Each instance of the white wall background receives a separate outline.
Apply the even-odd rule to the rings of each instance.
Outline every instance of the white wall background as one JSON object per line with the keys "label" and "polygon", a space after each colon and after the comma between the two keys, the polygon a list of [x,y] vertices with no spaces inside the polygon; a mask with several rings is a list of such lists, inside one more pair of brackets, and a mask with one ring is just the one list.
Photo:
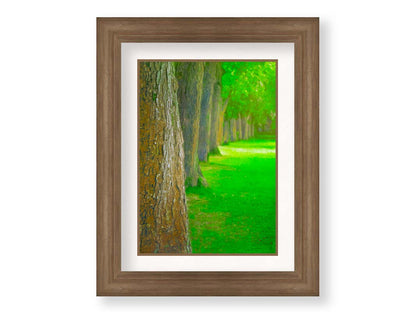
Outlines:
{"label": "white wall background", "polygon": [[[416,123],[416,54],[414,9],[411,1],[228,1],[218,0],[202,1],[39,1],[3,1],[0,7],[0,110],[0,269],[0,309],[4,311],[137,311],[141,309],[195,311],[223,310],[318,311],[385,310],[410,311],[416,308],[414,297],[416,272],[415,240],[416,234],[416,149],[415,145]],[[95,16],[319,16],[321,20],[321,298],[95,298]]]}

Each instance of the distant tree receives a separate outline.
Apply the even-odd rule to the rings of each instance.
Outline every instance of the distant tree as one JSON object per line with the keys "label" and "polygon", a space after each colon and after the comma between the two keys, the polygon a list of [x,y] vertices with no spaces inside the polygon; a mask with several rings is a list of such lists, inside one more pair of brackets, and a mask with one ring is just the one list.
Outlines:
{"label": "distant tree", "polygon": [[217,74],[218,62],[206,62],[205,64],[203,82],[203,86],[201,102],[200,118],[199,133],[198,152],[198,156],[200,161],[208,161],[209,150],[210,148],[211,121],[212,105],[212,101],[214,90],[214,86],[217,82]]}
{"label": "distant tree", "polygon": [[209,141],[209,153],[214,154],[221,154],[218,148],[222,135],[220,132],[220,127],[222,127],[221,120],[221,115],[224,110],[224,102],[221,95],[222,89],[222,77],[223,71],[221,65],[221,63],[217,63],[215,70],[215,80],[213,88],[211,110],[210,140]]}
{"label": "distant tree", "polygon": [[198,148],[200,120],[201,108],[201,100],[203,89],[204,65],[202,62],[178,62],[176,65],[176,76],[178,80],[178,88],[177,95],[179,106],[181,126],[184,140],[184,148],[185,158],[184,162],[185,170],[185,187],[201,185],[207,186],[206,180],[203,175],[199,165]]}
{"label": "distant tree", "polygon": [[229,100],[228,106],[225,115],[225,119],[238,119],[241,115],[241,128],[240,126],[241,137],[247,137],[249,132],[247,123],[254,124],[257,126],[262,126],[268,123],[274,124],[276,117],[276,62],[223,62],[224,75],[222,77],[222,97]]}

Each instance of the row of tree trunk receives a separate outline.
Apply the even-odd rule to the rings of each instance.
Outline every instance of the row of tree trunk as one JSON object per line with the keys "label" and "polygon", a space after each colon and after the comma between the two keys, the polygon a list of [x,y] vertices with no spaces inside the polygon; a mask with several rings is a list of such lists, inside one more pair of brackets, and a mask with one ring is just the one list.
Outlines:
{"label": "row of tree trunk", "polygon": [[247,139],[255,134],[249,116],[241,116],[237,119],[223,120],[228,102],[222,99],[221,92],[222,63],[210,62],[141,62],[139,69],[140,88],[139,93],[139,112],[140,116],[139,127],[139,201],[140,205],[139,224],[139,253],[191,253],[191,247],[189,237],[188,215],[185,188],[191,186],[208,186],[199,165],[199,161],[208,161],[209,154],[219,154],[219,145],[233,141]]}
{"label": "row of tree trunk", "polygon": [[226,144],[230,142],[241,140],[247,140],[255,135],[255,126],[250,121],[250,117],[244,117],[240,116],[236,119],[224,120],[223,129],[223,138],[221,144]]}
{"label": "row of tree trunk", "polygon": [[208,161],[209,154],[219,154],[218,146],[222,143],[222,127],[226,105],[223,101],[221,95],[221,84],[222,70],[221,63],[211,62],[206,63],[200,62],[181,62],[176,64],[176,76],[178,83],[178,89],[177,96],[179,105],[180,119],[184,142],[184,151],[185,157],[184,161],[185,171],[185,187],[196,186],[207,186],[207,183],[203,175],[199,165],[199,161]]}

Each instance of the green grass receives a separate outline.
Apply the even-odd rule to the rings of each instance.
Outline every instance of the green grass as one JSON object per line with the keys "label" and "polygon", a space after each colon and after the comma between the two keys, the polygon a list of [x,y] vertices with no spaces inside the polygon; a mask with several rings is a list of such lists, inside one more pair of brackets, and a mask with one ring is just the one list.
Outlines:
{"label": "green grass", "polygon": [[195,187],[186,189],[187,196],[192,247],[193,253],[276,253],[276,200],[275,196],[276,184],[276,173],[275,140],[270,137],[263,137],[244,141],[233,142],[225,146],[220,146],[221,156],[210,156],[208,163],[201,163],[201,169],[209,185],[208,188]]}

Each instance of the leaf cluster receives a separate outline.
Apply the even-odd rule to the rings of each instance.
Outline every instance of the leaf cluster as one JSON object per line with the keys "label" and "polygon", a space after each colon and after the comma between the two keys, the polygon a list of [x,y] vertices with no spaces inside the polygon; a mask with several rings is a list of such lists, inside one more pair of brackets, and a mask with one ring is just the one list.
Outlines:
{"label": "leaf cluster", "polygon": [[269,121],[274,121],[276,117],[276,62],[255,62],[242,61],[238,62],[223,62],[222,65],[224,72],[222,76],[222,96],[224,100],[228,102],[225,119],[238,118],[238,116],[249,117],[254,124],[259,125],[263,125]]}

